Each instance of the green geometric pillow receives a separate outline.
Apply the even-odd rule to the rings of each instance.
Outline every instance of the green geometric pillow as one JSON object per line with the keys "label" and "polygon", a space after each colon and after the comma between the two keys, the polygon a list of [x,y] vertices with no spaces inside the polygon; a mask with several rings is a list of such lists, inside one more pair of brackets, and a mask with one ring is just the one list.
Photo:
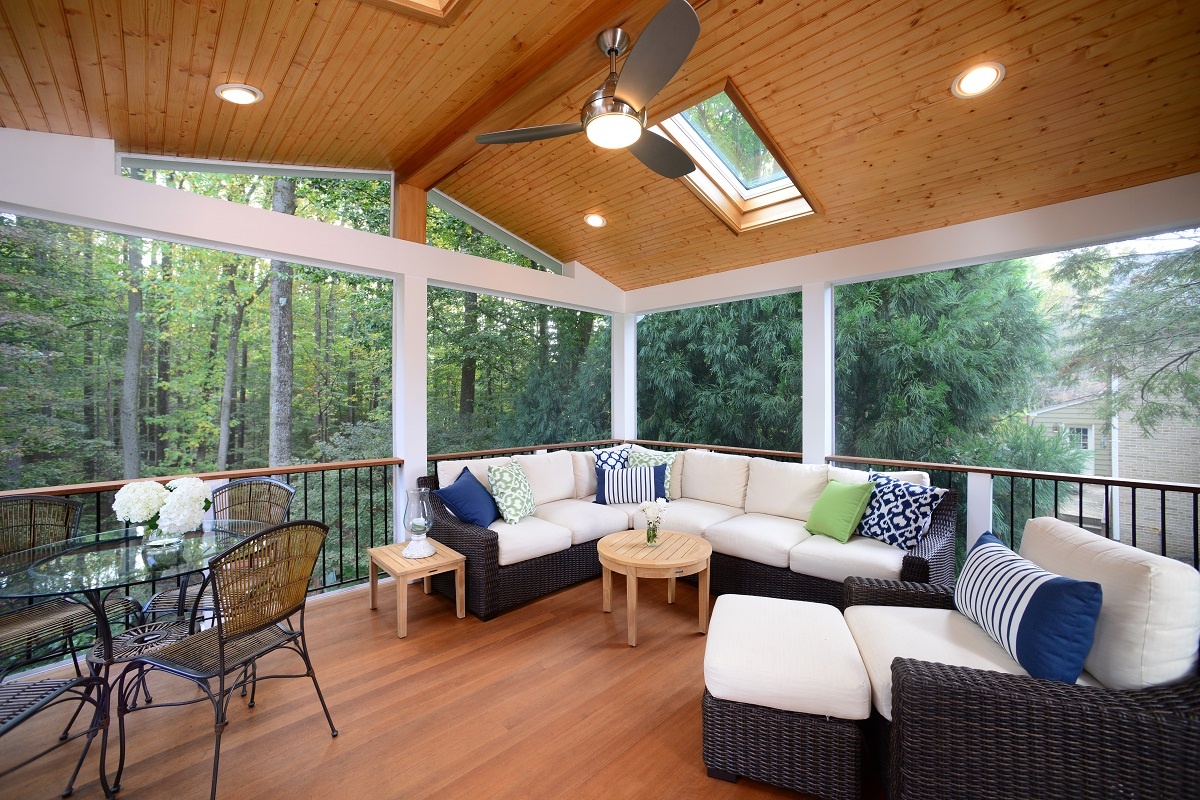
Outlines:
{"label": "green geometric pillow", "polygon": [[669,498],[671,494],[671,470],[678,453],[650,452],[633,450],[629,453],[627,464],[628,468],[643,467],[652,467],[660,465],[666,465],[664,488],[665,495]]}
{"label": "green geometric pillow", "polygon": [[805,526],[810,533],[828,536],[845,544],[858,526],[870,499],[875,487],[871,482],[853,485],[831,480],[814,504]]}
{"label": "green geometric pillow", "polygon": [[532,514],[535,508],[534,497],[526,476],[519,464],[515,462],[500,466],[488,466],[488,474],[494,499],[506,523],[515,525],[523,518]]}

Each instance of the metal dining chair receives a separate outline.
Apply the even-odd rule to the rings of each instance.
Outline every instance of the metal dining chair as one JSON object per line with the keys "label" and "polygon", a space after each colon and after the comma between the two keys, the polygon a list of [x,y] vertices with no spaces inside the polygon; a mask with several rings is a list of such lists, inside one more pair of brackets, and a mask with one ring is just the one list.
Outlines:
{"label": "metal dining chair", "polygon": [[[305,604],[312,574],[329,527],[316,521],[299,521],[266,529],[214,558],[209,566],[216,612],[213,626],[166,645],[128,663],[116,682],[120,759],[113,784],[114,791],[119,790],[125,755],[125,717],[132,711],[210,701],[216,717],[211,797],[216,797],[221,738],[228,721],[228,707],[234,692],[250,687],[249,707],[254,707],[257,682],[271,678],[311,678],[333,737],[338,735],[311,664],[304,632]],[[167,702],[135,703],[148,675],[156,672],[173,675],[196,684],[203,693],[201,697]],[[304,662],[304,673],[259,676],[256,661],[269,652],[285,649],[296,652]]]}
{"label": "metal dining chair", "polygon": [[[95,630],[97,616],[89,606],[65,597],[25,605],[10,601],[0,611],[0,678],[19,667],[70,655],[74,662],[77,675],[81,675],[76,637]],[[30,495],[0,499],[0,559],[17,558],[23,551],[61,543],[65,545],[78,535],[81,504],[66,498]],[[104,610],[111,621],[127,621],[140,615],[141,607],[129,597],[114,597],[105,601]]]}
{"label": "metal dining chair", "polygon": [[[229,482],[213,491],[212,506],[214,520],[241,520],[280,524],[286,520],[295,489],[286,483],[270,478],[257,477]],[[161,615],[171,614],[180,620],[199,614],[212,614],[213,608],[211,593],[205,589],[206,581],[188,585],[185,592],[175,589],[160,592],[151,597],[143,607],[143,615],[151,619]]]}

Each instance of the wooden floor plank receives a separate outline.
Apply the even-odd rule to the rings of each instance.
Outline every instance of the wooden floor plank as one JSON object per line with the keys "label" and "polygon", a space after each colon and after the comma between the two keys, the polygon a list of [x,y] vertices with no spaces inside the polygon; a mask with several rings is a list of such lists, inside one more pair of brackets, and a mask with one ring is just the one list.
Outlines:
{"label": "wooden floor plank", "polygon": [[[637,649],[626,646],[624,577],[615,577],[614,614],[602,614],[599,578],[551,595],[483,623],[472,617],[457,619],[451,599],[423,593],[420,582],[409,585],[409,637],[396,639],[394,581],[381,581],[379,610],[368,611],[366,586],[309,600],[308,629],[312,658],[340,735],[331,738],[309,681],[291,680],[262,683],[254,710],[235,697],[221,748],[220,798],[473,798],[762,798],[800,795],[743,779],[735,785],[708,778],[701,757],[702,664],[705,639],[695,627],[696,587],[679,583],[677,604],[666,604],[666,581],[643,580]],[[124,800],[206,798],[211,767],[212,711],[206,703],[183,708],[147,710],[128,716],[129,760],[119,796]],[[79,750],[72,744],[0,781],[0,798],[57,798]],[[11,764],[52,741],[66,718],[51,711],[0,741],[0,764]],[[101,798],[95,752],[85,764],[73,796],[81,800]],[[184,683],[159,676],[151,685],[157,701],[199,696]],[[262,667],[290,668],[289,655],[280,653]],[[868,800],[881,796],[872,780]]]}

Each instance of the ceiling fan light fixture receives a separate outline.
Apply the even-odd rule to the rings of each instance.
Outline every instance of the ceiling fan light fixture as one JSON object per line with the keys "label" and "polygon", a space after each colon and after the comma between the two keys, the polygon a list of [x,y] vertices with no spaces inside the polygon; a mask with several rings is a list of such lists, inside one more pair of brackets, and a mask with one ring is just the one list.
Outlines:
{"label": "ceiling fan light fixture", "polygon": [[629,147],[639,139],[643,130],[641,121],[637,116],[620,110],[616,110],[594,116],[586,122],[586,133],[589,140],[600,148],[617,149]]}
{"label": "ceiling fan light fixture", "polygon": [[215,92],[217,96],[224,100],[240,105],[248,105],[260,102],[264,96],[260,89],[246,84],[236,83],[227,83],[216,87]]}
{"label": "ceiling fan light fixture", "polygon": [[607,221],[605,217],[599,214],[593,213],[589,213],[584,216],[584,220],[586,224],[594,228],[601,228],[607,226]]}
{"label": "ceiling fan light fixture", "polygon": [[971,67],[958,75],[951,85],[951,91],[954,96],[963,99],[977,97],[989,91],[999,84],[1005,75],[1005,69],[1003,65],[997,62],[986,62]]}

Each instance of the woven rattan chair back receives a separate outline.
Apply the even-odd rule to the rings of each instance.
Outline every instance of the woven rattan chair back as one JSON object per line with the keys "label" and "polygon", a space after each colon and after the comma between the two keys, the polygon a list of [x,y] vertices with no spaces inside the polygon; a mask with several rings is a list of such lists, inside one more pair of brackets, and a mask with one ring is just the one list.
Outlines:
{"label": "woven rattan chair back", "polygon": [[286,521],[291,500],[295,492],[294,488],[283,482],[268,478],[248,478],[227,483],[213,491],[213,515],[215,520],[245,520],[279,524]]}
{"label": "woven rattan chair back", "polygon": [[58,497],[28,496],[0,499],[0,556],[5,556],[35,547],[64,541],[77,535],[81,512],[80,502]]}
{"label": "woven rattan chair back", "polygon": [[270,528],[233,547],[210,562],[210,570],[215,602],[218,638],[225,641],[285,620],[304,605],[311,576],[328,530],[327,526],[315,521],[300,521]]}

